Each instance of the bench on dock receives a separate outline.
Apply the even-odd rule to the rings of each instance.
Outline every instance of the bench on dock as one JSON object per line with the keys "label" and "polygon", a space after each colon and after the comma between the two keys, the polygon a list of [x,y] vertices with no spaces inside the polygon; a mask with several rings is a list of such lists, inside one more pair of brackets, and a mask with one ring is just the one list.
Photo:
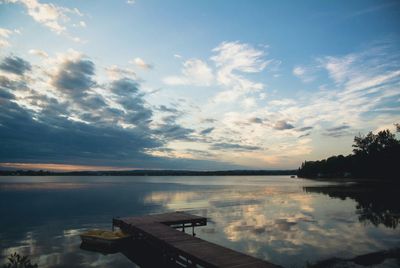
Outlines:
{"label": "bench on dock", "polygon": [[113,220],[113,226],[117,226],[125,232],[131,234],[133,238],[139,240],[143,239],[147,243],[161,251],[165,255],[169,262],[174,262],[177,266],[186,267],[235,267],[239,268],[250,267],[259,267],[272,268],[281,267],[266,261],[211,243],[178,230],[177,228],[183,229],[192,227],[194,235],[194,228],[198,226],[205,226],[207,223],[207,218],[193,215],[182,212],[173,212],[171,213],[157,214],[138,217],[117,218]]}

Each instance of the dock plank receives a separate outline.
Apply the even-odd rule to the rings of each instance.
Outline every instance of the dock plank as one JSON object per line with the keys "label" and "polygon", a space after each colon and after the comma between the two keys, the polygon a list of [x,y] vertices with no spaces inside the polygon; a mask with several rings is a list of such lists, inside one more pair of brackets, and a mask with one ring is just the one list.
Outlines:
{"label": "dock plank", "polygon": [[173,255],[180,255],[194,263],[198,264],[204,267],[225,267],[244,268],[248,267],[273,268],[281,267],[264,260],[259,259],[201,239],[182,232],[170,227],[176,225],[191,224],[191,226],[201,226],[207,224],[207,218],[189,214],[182,212],[172,212],[160,214],[148,215],[140,217],[130,217],[114,219],[113,224],[119,227],[124,231],[135,235],[139,234],[150,242],[158,247],[163,248],[164,252],[169,252]]}

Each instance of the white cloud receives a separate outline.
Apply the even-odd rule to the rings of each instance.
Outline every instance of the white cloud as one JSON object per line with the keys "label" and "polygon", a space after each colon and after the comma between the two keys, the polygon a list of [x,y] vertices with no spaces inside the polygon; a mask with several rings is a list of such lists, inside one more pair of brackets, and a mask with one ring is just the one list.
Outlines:
{"label": "white cloud", "polygon": [[8,47],[10,45],[7,39],[9,38],[9,37],[12,33],[12,31],[4,28],[0,28],[0,48],[3,47]]}
{"label": "white cloud", "polygon": [[48,56],[48,55],[45,51],[37,49],[30,49],[29,52],[30,54],[45,58],[49,57]]}
{"label": "white cloud", "polygon": [[57,34],[60,34],[66,31],[66,27],[64,24],[71,19],[67,14],[74,14],[82,17],[82,14],[77,8],[71,9],[64,7],[58,6],[52,3],[41,3],[36,0],[8,0],[5,2],[14,3],[20,3],[24,5],[27,9],[28,13],[34,20],[47,27]]}
{"label": "white cloud", "polygon": [[87,25],[86,25],[85,21],[80,21],[79,24],[81,27],[86,28]]}
{"label": "white cloud", "polygon": [[135,72],[131,69],[127,68],[123,68],[116,66],[118,65],[113,65],[109,67],[108,67],[105,69],[108,77],[112,80],[116,80],[121,78],[123,77],[127,77],[136,78],[137,77]]}
{"label": "white cloud", "polygon": [[351,54],[344,57],[335,57],[329,56],[319,60],[322,64],[324,68],[328,71],[331,78],[337,83],[341,83],[350,78],[351,74],[349,69],[351,66],[351,64],[355,62],[356,58],[355,54]]}
{"label": "white cloud", "polygon": [[311,70],[306,68],[303,66],[295,66],[292,71],[293,75],[294,75],[300,79],[305,83],[311,82],[315,80],[315,78],[312,74],[312,72]]}
{"label": "white cloud", "polygon": [[154,67],[150,64],[145,62],[142,58],[138,57],[133,60],[129,61],[129,63],[134,64],[139,67],[145,69],[151,69]]}
{"label": "white cloud", "polygon": [[130,5],[131,5],[135,4],[136,1],[134,0],[127,0],[126,3]]}
{"label": "white cloud", "polygon": [[182,75],[178,76],[168,76],[163,79],[163,82],[168,85],[184,85],[205,86],[210,86],[213,80],[213,74],[211,68],[204,62],[198,59],[189,59],[183,63]]}
{"label": "white cloud", "polygon": [[277,100],[273,100],[269,102],[268,101],[268,105],[273,106],[287,106],[294,105],[297,103],[294,100],[290,99],[279,99]]}
{"label": "white cloud", "polygon": [[261,72],[272,60],[267,61],[264,59],[265,53],[262,51],[255,48],[248,44],[236,42],[224,42],[212,50],[216,54],[210,58],[215,62],[217,69],[216,77],[218,84],[229,89],[221,92],[216,95],[213,101],[216,103],[221,102],[234,102],[239,98],[249,93],[263,89],[264,87],[263,83],[254,82],[244,77],[242,74],[249,73],[254,73]]}
{"label": "white cloud", "polygon": [[242,107],[246,109],[251,109],[256,107],[257,105],[256,100],[253,98],[250,97],[243,99],[241,103]]}
{"label": "white cloud", "polygon": [[8,38],[9,36],[12,32],[13,31],[4,28],[0,28],[0,37],[4,38]]}
{"label": "white cloud", "polygon": [[264,52],[256,49],[249,45],[237,42],[223,42],[217,47],[212,50],[217,54],[210,58],[215,62],[218,71],[217,78],[219,83],[223,85],[231,85],[232,83],[236,83],[238,79],[243,79],[238,75],[232,73],[236,71],[247,73],[253,73],[262,71],[266,66],[269,63],[263,59]]}
{"label": "white cloud", "polygon": [[0,39],[0,49],[2,47],[6,47],[10,46],[10,44],[7,40],[3,39]]}

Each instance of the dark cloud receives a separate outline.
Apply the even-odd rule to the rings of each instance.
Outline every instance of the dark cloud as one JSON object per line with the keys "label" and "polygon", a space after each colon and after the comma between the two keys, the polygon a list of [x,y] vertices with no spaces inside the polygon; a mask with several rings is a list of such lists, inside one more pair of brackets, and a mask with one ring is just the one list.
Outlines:
{"label": "dark cloud", "polygon": [[202,122],[205,123],[214,123],[218,121],[218,120],[211,118],[205,118],[207,119],[203,119]]}
{"label": "dark cloud", "polygon": [[351,127],[347,125],[344,125],[336,127],[325,129],[327,130],[323,133],[325,136],[336,137],[334,138],[345,136],[352,135],[352,134],[349,130]]}
{"label": "dark cloud", "polygon": [[202,135],[206,135],[212,132],[215,128],[213,127],[209,127],[211,128],[207,128],[201,131],[200,134]]}
{"label": "dark cloud", "polygon": [[164,112],[174,113],[178,113],[178,110],[174,108],[165,106],[166,105],[162,105],[158,107],[158,110]]}
{"label": "dark cloud", "polygon": [[31,70],[31,64],[23,59],[19,57],[13,56],[8,56],[10,57],[5,57],[0,64],[0,69],[4,71],[19,75],[23,75],[26,72]]}
{"label": "dark cloud", "polygon": [[299,136],[298,138],[301,138],[305,137],[310,136],[311,133],[310,132]]}
{"label": "dark cloud", "polygon": [[[149,127],[152,121],[153,113],[151,106],[147,104],[137,82],[127,78],[123,78],[104,85],[98,85],[94,79],[95,69],[94,63],[87,59],[79,59],[62,63],[57,73],[51,77],[52,85],[60,91],[66,93],[68,98],[54,98],[41,94],[37,91],[30,88],[19,79],[13,81],[6,77],[0,77],[0,162],[44,163],[90,165],[123,166],[144,168],[191,169],[229,169],[242,167],[227,163],[215,161],[167,158],[152,156],[149,152],[156,151],[166,146],[169,141],[176,140],[192,140],[193,129],[183,127],[177,121],[184,113],[172,108],[162,107],[163,110],[167,110],[173,114],[165,118],[161,124]],[[94,85],[112,93],[107,97],[97,94],[93,87]],[[12,89],[25,87],[25,95],[16,97],[12,93]],[[109,106],[109,102],[116,102],[123,107],[117,107]],[[28,109],[29,105],[37,106],[41,110]],[[22,99],[27,106],[18,105]],[[200,155],[206,156],[205,152],[196,152]],[[134,124],[127,127],[123,124]]]}
{"label": "dark cloud", "polygon": [[0,76],[0,89],[10,90],[14,90],[20,88],[26,88],[26,84],[25,81],[21,80],[11,80],[8,78],[4,76]]}
{"label": "dark cloud", "polygon": [[9,91],[1,90],[0,88],[0,105],[2,104],[1,101],[1,99],[13,99],[16,97],[13,94],[8,92]]}
{"label": "dark cloud", "polygon": [[[203,170],[216,169],[237,169],[242,167],[222,162],[202,160],[165,158],[152,156],[146,153],[147,150],[162,148],[165,141],[152,138],[153,133],[144,128],[125,129],[117,126],[97,124],[87,124],[69,120],[65,117],[42,114],[39,119],[34,120],[31,113],[13,102],[5,100],[0,107],[0,162],[47,163],[90,165],[121,166],[136,168],[195,169]],[[177,129],[173,130],[168,131],[173,132],[173,136],[177,135]]]}
{"label": "dark cloud", "polygon": [[351,127],[347,125],[342,125],[344,126],[340,126],[327,129],[328,132],[335,132],[348,129]]}
{"label": "dark cloud", "polygon": [[105,102],[104,98],[98,95],[89,95],[91,96],[87,96],[83,101],[84,102],[86,107],[93,109],[98,109],[107,106],[107,105]]}
{"label": "dark cloud", "polygon": [[110,87],[112,92],[116,94],[121,96],[125,96],[138,93],[139,89],[139,84],[134,80],[127,78],[123,78],[119,80],[117,80],[112,82]]}
{"label": "dark cloud", "polygon": [[0,161],[16,161],[28,158],[35,161],[53,161],[57,159],[65,161],[69,160],[73,160],[77,161],[83,158],[91,162],[95,162],[100,159],[103,160],[114,161],[120,159],[135,159],[145,156],[144,151],[149,148],[155,148],[162,144],[156,140],[151,139],[147,133],[139,129],[130,130],[128,131],[122,128],[113,126],[99,126],[71,121],[64,117],[48,115],[42,116],[37,120],[32,119],[32,114],[23,109],[13,102],[8,102],[1,106],[0,119],[1,124],[0,129]]}
{"label": "dark cloud", "polygon": [[187,152],[194,155],[198,155],[204,157],[214,157],[215,155],[207,151],[193,149],[189,149],[185,151]]}
{"label": "dark cloud", "polygon": [[295,127],[289,123],[285,121],[282,120],[275,123],[277,124],[274,125],[274,129],[279,130],[283,130],[292,129]]}
{"label": "dark cloud", "polygon": [[216,143],[211,146],[211,148],[214,150],[226,150],[245,151],[250,151],[259,150],[263,148],[256,146],[243,145],[230,143]]}
{"label": "dark cloud", "polygon": [[263,123],[263,119],[256,117],[252,118],[248,121],[251,123],[262,124]]}
{"label": "dark cloud", "polygon": [[155,131],[156,134],[164,137],[165,139],[170,140],[189,140],[193,139],[189,136],[194,132],[194,130],[187,128],[181,126],[175,123],[173,124],[163,124],[158,127]]}
{"label": "dark cloud", "polygon": [[74,60],[67,60],[60,66],[59,70],[56,75],[52,77],[52,83],[57,89],[74,97],[81,97],[85,95],[86,91],[95,85],[96,83],[93,79],[95,72],[95,66],[93,62],[88,59],[81,59]]}
{"label": "dark cloud", "polygon": [[309,126],[311,127],[307,127],[299,128],[298,131],[305,131],[313,129],[313,127]]}

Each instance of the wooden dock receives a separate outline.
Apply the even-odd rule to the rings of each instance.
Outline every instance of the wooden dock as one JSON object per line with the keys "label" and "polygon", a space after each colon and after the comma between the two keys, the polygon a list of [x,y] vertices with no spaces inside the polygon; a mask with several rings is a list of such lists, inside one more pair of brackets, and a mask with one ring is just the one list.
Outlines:
{"label": "wooden dock", "polygon": [[[150,245],[162,253],[168,263],[174,263],[178,267],[233,267],[238,268],[253,267],[274,268],[281,267],[268,262],[200,239],[194,236],[194,228],[198,226],[203,226],[207,224],[207,218],[197,216],[182,212],[174,212],[170,213],[158,214],[139,217],[130,217],[113,219],[113,225],[132,235],[133,239],[138,240],[143,240]],[[176,229],[183,229],[188,228],[192,228],[193,236]]]}

